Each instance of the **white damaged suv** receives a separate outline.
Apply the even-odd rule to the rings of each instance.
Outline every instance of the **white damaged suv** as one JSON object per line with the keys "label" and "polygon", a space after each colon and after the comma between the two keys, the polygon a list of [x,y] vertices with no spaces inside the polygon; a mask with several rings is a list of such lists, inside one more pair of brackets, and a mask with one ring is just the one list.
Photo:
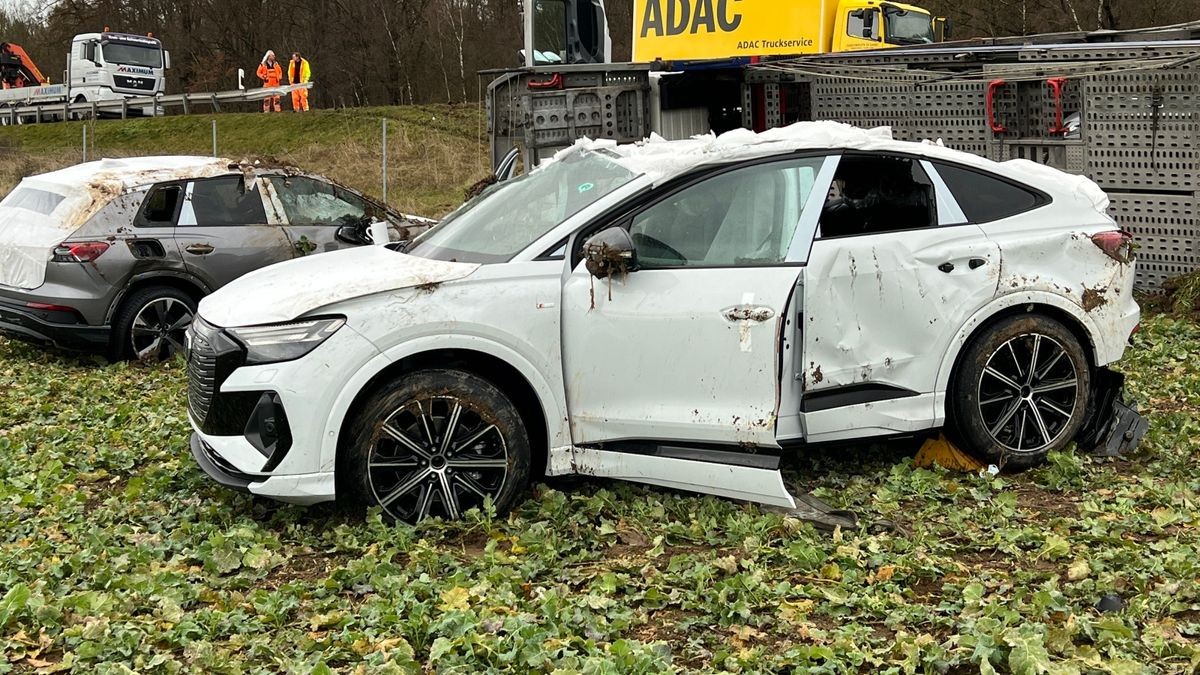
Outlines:
{"label": "white damaged suv", "polygon": [[519,501],[531,477],[576,473],[625,479],[776,505],[794,505],[778,470],[780,456],[817,444],[920,434],[943,428],[960,447],[985,461],[1022,469],[1073,442],[1090,449],[1135,444],[1144,422],[1119,400],[1124,380],[1104,367],[1120,359],[1138,322],[1131,240],[1106,214],[1108,199],[1093,182],[1026,161],[997,163],[936,146],[893,141],[887,129],[868,131],[828,122],[674,142],[654,140],[631,146],[583,141],[527,175],[496,185],[408,245],[356,249],[283,263],[246,275],[203,300],[190,332],[189,393],[193,456],[221,484],[299,504],[344,499],[377,506],[394,519],[454,518],[490,498],[501,511]]}

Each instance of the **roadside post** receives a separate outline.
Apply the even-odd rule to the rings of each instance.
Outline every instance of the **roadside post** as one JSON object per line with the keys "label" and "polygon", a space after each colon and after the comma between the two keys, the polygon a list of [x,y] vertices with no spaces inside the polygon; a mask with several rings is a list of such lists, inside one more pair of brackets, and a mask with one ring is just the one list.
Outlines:
{"label": "roadside post", "polygon": [[388,137],[388,123],[387,119],[382,119],[382,200],[386,206],[388,202],[388,175],[387,171],[388,163],[388,149],[387,145]]}

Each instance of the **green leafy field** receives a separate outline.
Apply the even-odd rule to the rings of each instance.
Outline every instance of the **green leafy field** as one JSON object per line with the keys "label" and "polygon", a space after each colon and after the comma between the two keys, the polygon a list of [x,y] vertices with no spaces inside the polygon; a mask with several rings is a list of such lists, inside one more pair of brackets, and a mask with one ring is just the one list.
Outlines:
{"label": "green leafy field", "polygon": [[[1058,454],[1047,467],[1024,475],[992,478],[912,468],[908,446],[826,452],[794,461],[790,477],[835,504],[899,524],[899,531],[819,533],[806,524],[750,506],[609,482],[540,484],[511,518],[475,513],[464,523],[391,528],[372,515],[275,505],[221,489],[205,479],[188,454],[182,367],[109,366],[0,340],[0,671],[151,672],[544,672],[643,673],[677,670],[748,672],[1191,672],[1200,662],[1200,538],[1195,458],[1200,432],[1200,325],[1160,317],[1149,320],[1125,363],[1138,403],[1150,410],[1154,429],[1138,455],[1117,461]],[[1125,611],[1100,615],[1093,606],[1107,592],[1122,596]]]}

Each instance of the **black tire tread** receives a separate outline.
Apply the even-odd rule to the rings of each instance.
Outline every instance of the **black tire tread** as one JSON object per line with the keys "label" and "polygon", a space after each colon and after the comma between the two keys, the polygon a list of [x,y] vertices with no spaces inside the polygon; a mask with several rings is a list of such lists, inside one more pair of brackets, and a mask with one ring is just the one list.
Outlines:
{"label": "black tire tread", "polygon": [[[1050,452],[1060,450],[1074,440],[1085,420],[1090,392],[1090,365],[1087,353],[1073,332],[1059,321],[1043,314],[1032,313],[1007,317],[977,333],[970,341],[954,374],[948,390],[946,435],[958,447],[982,462],[999,466],[1006,470],[1025,470],[1042,464]],[[1053,337],[1063,345],[1075,362],[1079,378],[1083,385],[1083,393],[1077,402],[1066,432],[1056,444],[1037,452],[1013,454],[993,442],[978,416],[976,380],[979,376],[980,363],[1006,341],[1021,334],[1036,331]]]}
{"label": "black tire tread", "polygon": [[133,322],[141,308],[153,301],[165,297],[170,297],[185,303],[194,316],[197,310],[197,302],[185,292],[175,287],[163,285],[155,285],[139,289],[123,299],[114,319],[108,357],[112,362],[128,360],[134,357],[130,344],[130,334]]}
{"label": "black tire tread", "polygon": [[372,507],[377,503],[370,489],[365,470],[366,460],[379,425],[402,403],[415,397],[453,393],[470,396],[489,407],[503,433],[510,457],[509,477],[494,501],[497,513],[507,513],[524,494],[530,480],[532,454],[528,433],[518,408],[502,390],[487,379],[468,371],[449,368],[435,368],[406,373],[386,383],[368,398],[347,429],[338,453],[335,477],[339,503],[357,510]]}

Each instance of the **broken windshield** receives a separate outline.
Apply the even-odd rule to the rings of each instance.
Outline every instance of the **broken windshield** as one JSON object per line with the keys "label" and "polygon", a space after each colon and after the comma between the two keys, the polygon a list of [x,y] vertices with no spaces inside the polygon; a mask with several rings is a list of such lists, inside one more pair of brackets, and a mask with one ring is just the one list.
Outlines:
{"label": "broken windshield", "polygon": [[634,179],[636,175],[600,152],[585,151],[575,153],[526,175],[495,185],[476,198],[468,202],[414,242],[407,253],[431,259],[481,263],[506,262],[566,220]]}

